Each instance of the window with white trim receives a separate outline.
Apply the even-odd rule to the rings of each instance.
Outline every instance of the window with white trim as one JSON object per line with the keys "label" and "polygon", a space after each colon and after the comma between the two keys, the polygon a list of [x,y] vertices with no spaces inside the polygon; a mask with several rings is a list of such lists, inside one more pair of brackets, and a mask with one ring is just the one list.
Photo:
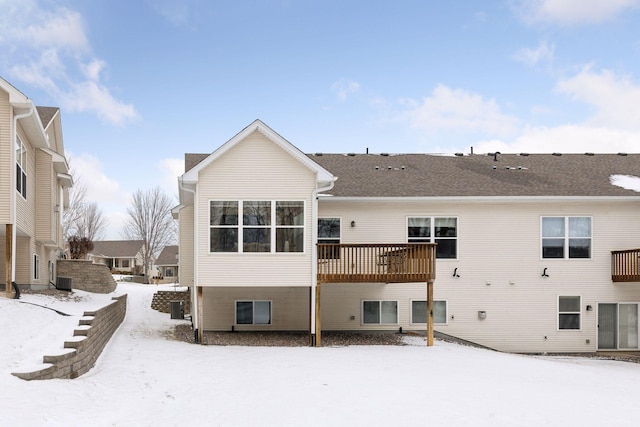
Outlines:
{"label": "window with white trim", "polygon": [[[341,222],[340,218],[318,218],[318,231],[317,242],[320,244],[339,244],[341,236]],[[340,259],[340,251],[338,246],[324,248],[318,252],[318,259]]]}
{"label": "window with white trim", "polygon": [[33,277],[35,280],[39,280],[40,276],[40,261],[39,263],[40,258],[39,255],[35,254],[34,253],[33,262],[34,260],[33,271]]}
{"label": "window with white trim", "polygon": [[407,242],[424,242],[437,243],[436,252],[436,258],[443,259],[457,259],[457,218],[453,217],[441,217],[425,216],[423,217],[409,217],[407,224]]}
{"label": "window with white trim", "polygon": [[378,300],[364,300],[362,303],[362,324],[398,324],[398,301],[392,300],[388,301]]}
{"label": "window with white trim", "polygon": [[[304,201],[210,201],[210,252],[233,252],[250,253],[263,252],[267,253],[304,252]],[[239,222],[239,213],[242,213],[242,223]]]}
{"label": "window with white trim", "polygon": [[577,330],[581,329],[581,296],[558,296],[558,330]]}
{"label": "window with white trim", "polygon": [[592,240],[591,217],[560,217],[541,217],[541,240],[542,258],[556,258],[563,259],[586,258],[591,258],[591,248]]}
{"label": "window with white trim", "polygon": [[[411,324],[427,324],[427,300],[411,300]],[[447,300],[437,300],[433,302],[433,316],[435,324],[447,324]]]}
{"label": "window with white trim", "polygon": [[236,301],[235,305],[236,313],[236,325],[271,325],[271,301]]}
{"label": "window with white trim", "polygon": [[21,194],[23,198],[27,199],[27,178],[26,174],[27,160],[27,152],[25,147],[23,143],[18,135],[16,135],[15,149],[16,153],[16,190]]}
{"label": "window with white trim", "polygon": [[123,259],[121,265],[122,263],[121,267],[124,268],[129,268],[130,266],[130,260],[128,259]]}

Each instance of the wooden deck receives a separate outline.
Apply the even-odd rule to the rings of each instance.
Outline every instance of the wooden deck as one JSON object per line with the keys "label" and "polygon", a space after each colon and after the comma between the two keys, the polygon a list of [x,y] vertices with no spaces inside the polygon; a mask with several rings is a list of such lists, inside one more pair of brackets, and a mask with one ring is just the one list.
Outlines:
{"label": "wooden deck", "polygon": [[394,283],[427,282],[435,280],[435,243],[405,243],[401,244],[317,244],[317,279],[319,283]]}
{"label": "wooden deck", "polygon": [[640,249],[629,249],[631,250],[612,251],[612,262],[611,266],[612,282],[640,282],[640,271],[639,266],[640,262]]}
{"label": "wooden deck", "polygon": [[427,307],[427,346],[433,346],[433,283],[435,279],[435,250],[436,244],[432,243],[372,244],[336,244],[322,243],[317,245],[317,285],[315,291],[315,346],[321,346],[321,288],[323,283],[401,283],[424,282],[426,287]]}

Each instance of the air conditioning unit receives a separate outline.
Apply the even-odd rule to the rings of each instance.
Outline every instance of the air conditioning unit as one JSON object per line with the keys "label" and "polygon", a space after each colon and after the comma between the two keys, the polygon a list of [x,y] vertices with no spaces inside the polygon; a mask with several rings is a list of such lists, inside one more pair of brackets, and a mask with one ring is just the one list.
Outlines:
{"label": "air conditioning unit", "polygon": [[60,290],[64,290],[71,291],[72,289],[72,278],[68,277],[64,277],[58,276],[57,279],[56,284],[56,288]]}
{"label": "air conditioning unit", "polygon": [[172,300],[174,301],[170,301],[170,307],[171,319],[184,319],[184,302],[181,300]]}

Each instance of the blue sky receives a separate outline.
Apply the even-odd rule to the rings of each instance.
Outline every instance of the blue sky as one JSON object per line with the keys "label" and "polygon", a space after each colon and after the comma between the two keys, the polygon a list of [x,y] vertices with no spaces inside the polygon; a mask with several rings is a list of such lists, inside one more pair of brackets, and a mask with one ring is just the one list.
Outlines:
{"label": "blue sky", "polygon": [[362,1],[311,1],[101,0],[79,1],[51,0],[0,0],[0,74],[40,105],[61,107],[65,148],[79,179],[88,189],[88,198],[97,202],[111,223],[106,238],[118,239],[131,193],[159,185],[175,196],[185,152],[211,152],[258,117],[304,152],[400,152],[423,153],[486,152],[638,152],[640,147],[640,0]]}

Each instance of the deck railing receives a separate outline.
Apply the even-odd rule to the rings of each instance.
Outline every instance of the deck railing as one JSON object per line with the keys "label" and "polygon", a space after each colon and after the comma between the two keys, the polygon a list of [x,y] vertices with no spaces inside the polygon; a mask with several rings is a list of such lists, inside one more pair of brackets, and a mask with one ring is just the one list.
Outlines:
{"label": "deck railing", "polygon": [[431,243],[375,244],[326,244],[322,243],[317,245],[318,281],[324,283],[380,282],[385,283],[423,282],[435,280],[435,244]]}
{"label": "deck railing", "polygon": [[614,282],[640,282],[640,271],[639,266],[640,262],[640,249],[630,249],[632,250],[612,251],[612,264],[611,268],[612,280]]}

